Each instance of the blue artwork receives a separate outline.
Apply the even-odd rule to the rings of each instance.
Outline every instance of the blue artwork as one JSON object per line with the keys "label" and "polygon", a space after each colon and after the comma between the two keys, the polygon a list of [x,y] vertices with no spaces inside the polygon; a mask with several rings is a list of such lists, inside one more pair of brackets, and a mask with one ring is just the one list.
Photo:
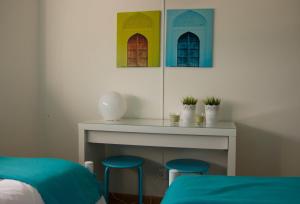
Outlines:
{"label": "blue artwork", "polygon": [[166,67],[212,67],[213,63],[213,55],[212,51],[213,41],[213,23],[214,9],[187,9],[183,10],[167,10],[167,31],[166,54]]}

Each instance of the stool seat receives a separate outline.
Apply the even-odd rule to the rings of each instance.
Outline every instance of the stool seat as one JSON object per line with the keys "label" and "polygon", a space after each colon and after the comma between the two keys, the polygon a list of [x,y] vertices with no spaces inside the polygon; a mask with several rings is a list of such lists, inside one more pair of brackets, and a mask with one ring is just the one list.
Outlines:
{"label": "stool seat", "polygon": [[134,168],[138,167],[142,165],[144,161],[144,159],[139,157],[133,156],[127,156],[121,155],[123,156],[114,156],[106,158],[102,163],[104,166],[112,168]]}
{"label": "stool seat", "polygon": [[176,160],[172,160],[166,163],[166,168],[170,170],[173,169],[174,169],[182,173],[203,173],[203,174],[207,173],[210,165],[209,164],[209,163],[199,160],[193,159],[174,159]]}

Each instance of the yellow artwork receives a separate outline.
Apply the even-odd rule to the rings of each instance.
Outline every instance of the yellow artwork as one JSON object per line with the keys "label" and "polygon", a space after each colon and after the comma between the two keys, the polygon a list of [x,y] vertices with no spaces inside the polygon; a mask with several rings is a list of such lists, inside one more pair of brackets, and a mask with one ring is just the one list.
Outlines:
{"label": "yellow artwork", "polygon": [[123,12],[117,14],[117,67],[123,68],[128,67],[160,67],[160,15],[161,15],[160,11],[146,11],[142,12]]}

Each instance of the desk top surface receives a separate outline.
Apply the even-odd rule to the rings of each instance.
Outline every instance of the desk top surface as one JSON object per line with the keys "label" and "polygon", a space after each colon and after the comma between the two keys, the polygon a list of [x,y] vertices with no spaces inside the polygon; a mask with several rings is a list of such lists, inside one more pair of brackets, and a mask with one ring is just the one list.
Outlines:
{"label": "desk top surface", "polygon": [[111,126],[115,125],[120,126],[120,125],[129,126],[135,126],[162,127],[187,128],[199,128],[204,129],[208,128],[213,129],[236,129],[234,122],[219,122],[213,125],[206,125],[205,123],[199,124],[191,124],[187,125],[180,123],[172,123],[168,120],[152,119],[120,119],[122,120],[114,121],[108,121],[102,120],[88,121],[80,123],[81,124],[91,124],[98,125],[96,124],[103,125]]}

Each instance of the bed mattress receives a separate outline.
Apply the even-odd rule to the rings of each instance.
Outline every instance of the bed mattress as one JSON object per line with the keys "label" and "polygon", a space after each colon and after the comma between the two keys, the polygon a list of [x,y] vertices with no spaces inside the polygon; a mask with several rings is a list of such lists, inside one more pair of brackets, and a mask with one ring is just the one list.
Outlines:
{"label": "bed mattress", "polygon": [[44,204],[44,203],[40,195],[37,191],[36,189],[35,189],[29,185],[18,181],[5,179],[4,180],[0,180],[0,203],[3,204],[22,204],[20,203],[29,204]]}

